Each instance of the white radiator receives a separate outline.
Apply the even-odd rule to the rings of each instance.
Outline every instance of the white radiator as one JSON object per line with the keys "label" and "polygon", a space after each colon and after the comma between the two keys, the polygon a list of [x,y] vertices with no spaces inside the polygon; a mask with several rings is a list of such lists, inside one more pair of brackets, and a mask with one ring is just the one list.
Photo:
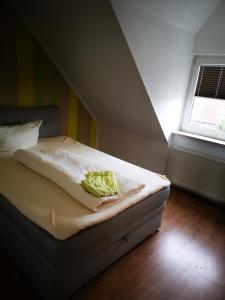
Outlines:
{"label": "white radiator", "polygon": [[212,200],[221,202],[225,203],[225,161],[217,159],[211,156],[207,156],[203,154],[191,151],[175,146],[170,149],[169,153],[166,170],[166,174],[173,184],[184,188],[200,194]]}

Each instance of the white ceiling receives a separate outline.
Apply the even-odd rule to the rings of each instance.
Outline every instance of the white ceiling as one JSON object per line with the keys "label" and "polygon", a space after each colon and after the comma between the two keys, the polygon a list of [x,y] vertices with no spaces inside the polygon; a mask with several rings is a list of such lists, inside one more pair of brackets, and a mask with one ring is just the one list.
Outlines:
{"label": "white ceiling", "polygon": [[[221,0],[118,0],[124,3],[124,5],[128,4],[133,6],[137,13],[144,10],[145,14],[153,15],[160,19],[173,25],[174,26],[192,34],[197,33],[213,12],[214,12]],[[115,0],[111,0],[112,2]]]}

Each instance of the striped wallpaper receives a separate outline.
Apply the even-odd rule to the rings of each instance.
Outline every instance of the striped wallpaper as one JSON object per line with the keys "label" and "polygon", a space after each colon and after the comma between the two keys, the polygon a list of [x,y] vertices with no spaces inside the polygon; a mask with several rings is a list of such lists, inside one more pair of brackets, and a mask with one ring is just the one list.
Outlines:
{"label": "striped wallpaper", "polygon": [[0,106],[18,106],[56,105],[60,108],[61,114],[61,125],[62,123],[61,133],[75,138],[81,142],[96,147],[96,123],[71,89],[53,63],[41,47],[32,34],[19,18],[14,11],[8,4],[0,2],[0,31],[1,41],[0,52]]}

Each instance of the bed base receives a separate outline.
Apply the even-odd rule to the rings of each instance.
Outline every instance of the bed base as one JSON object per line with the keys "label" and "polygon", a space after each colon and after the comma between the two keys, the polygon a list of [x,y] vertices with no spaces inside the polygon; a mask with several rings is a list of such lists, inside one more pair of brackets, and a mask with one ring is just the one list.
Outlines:
{"label": "bed base", "polygon": [[56,239],[21,214],[0,194],[0,233],[1,245],[19,267],[35,290],[45,299],[66,299],[73,293],[145,239],[159,228],[161,224],[163,210],[169,193],[169,188],[165,188],[159,192],[147,198],[116,216],[109,220],[86,229],[68,239],[62,241]]}

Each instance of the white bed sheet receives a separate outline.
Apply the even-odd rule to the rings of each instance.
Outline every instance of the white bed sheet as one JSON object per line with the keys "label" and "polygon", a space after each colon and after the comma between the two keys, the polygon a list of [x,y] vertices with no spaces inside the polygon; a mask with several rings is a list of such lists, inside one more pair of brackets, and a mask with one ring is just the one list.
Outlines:
{"label": "white bed sheet", "polygon": [[138,194],[133,196],[98,213],[93,212],[86,208],[55,184],[44,177],[32,171],[15,160],[13,152],[0,152],[0,167],[1,171],[0,182],[0,193],[6,197],[22,214],[47,231],[56,238],[62,240],[68,238],[79,231],[88,227],[106,220],[116,215],[125,209],[150,195],[155,193],[165,187],[170,185],[170,182],[157,174],[131,164],[81,144],[68,137],[60,136],[61,137],[47,138],[40,139],[38,145],[33,148],[46,149],[59,148],[76,153],[80,156],[104,165],[108,169],[117,171],[124,175],[138,179],[138,181],[143,183],[147,186]]}

